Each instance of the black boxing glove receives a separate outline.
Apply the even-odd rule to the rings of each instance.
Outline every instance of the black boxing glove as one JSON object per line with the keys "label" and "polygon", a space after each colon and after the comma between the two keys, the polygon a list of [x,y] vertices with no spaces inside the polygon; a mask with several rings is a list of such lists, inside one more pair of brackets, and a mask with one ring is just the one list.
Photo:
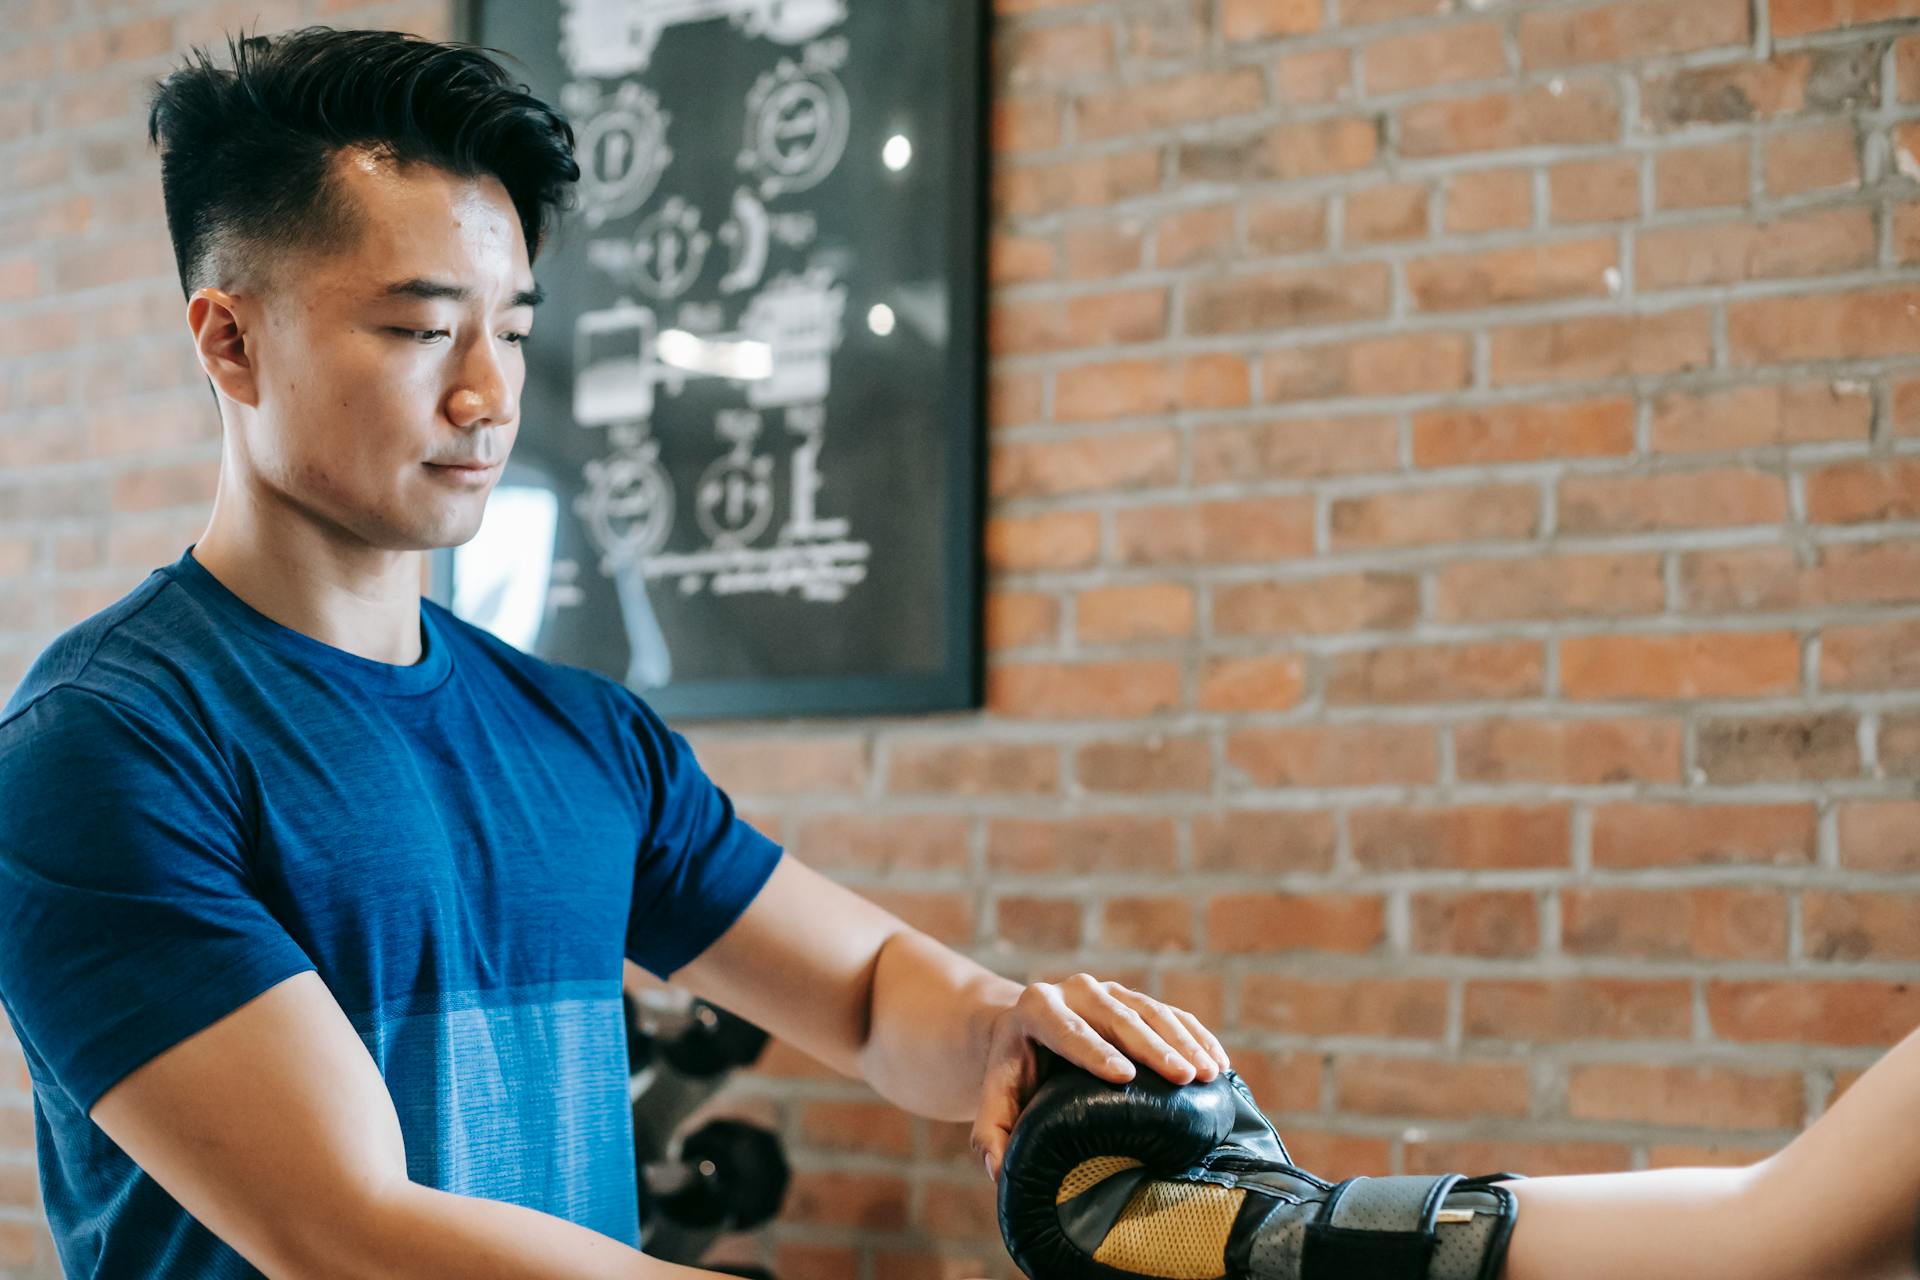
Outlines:
{"label": "black boxing glove", "polygon": [[1002,1234],[1011,1255],[1031,1280],[1497,1280],[1518,1209],[1512,1193],[1494,1183],[1514,1179],[1512,1174],[1355,1178],[1332,1185],[1294,1166],[1283,1143],[1236,1072],[1180,1087],[1147,1070],[1119,1086],[1062,1063],[1022,1111],[1005,1156],[997,1200]]}

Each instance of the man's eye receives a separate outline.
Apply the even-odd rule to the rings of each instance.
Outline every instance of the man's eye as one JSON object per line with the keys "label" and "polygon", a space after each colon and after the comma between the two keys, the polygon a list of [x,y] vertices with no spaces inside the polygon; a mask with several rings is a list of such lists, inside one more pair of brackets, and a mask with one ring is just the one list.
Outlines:
{"label": "man's eye", "polygon": [[519,346],[523,346],[530,343],[532,335],[530,333],[510,332],[501,336],[512,341],[513,345]]}
{"label": "man's eye", "polygon": [[393,332],[419,340],[432,338],[446,335],[448,331],[435,329],[423,330],[417,330],[401,328],[395,328]]}

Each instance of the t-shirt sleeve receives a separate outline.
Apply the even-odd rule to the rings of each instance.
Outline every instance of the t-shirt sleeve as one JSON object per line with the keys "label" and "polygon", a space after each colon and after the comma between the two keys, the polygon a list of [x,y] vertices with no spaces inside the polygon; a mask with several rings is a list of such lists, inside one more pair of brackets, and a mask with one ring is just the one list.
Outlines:
{"label": "t-shirt sleeve", "polygon": [[669,729],[645,702],[621,686],[613,685],[622,700],[622,719],[640,778],[641,835],[626,946],[626,956],[663,981],[705,951],[742,914],[772,874],[782,854],[781,847],[740,818],[727,794],[705,774],[683,736]]}
{"label": "t-shirt sleeve", "polygon": [[114,698],[65,685],[42,696],[0,727],[0,932],[0,994],[16,1030],[83,1114],[129,1072],[285,979],[316,966],[253,892],[245,856],[246,824],[232,775],[196,728],[170,728]]}

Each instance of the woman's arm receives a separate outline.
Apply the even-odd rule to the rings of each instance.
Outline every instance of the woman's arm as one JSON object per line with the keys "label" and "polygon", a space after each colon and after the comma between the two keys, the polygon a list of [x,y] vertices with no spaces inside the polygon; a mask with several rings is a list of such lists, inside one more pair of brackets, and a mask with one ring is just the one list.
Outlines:
{"label": "woman's arm", "polygon": [[1756,1166],[1738,1169],[1678,1169],[1537,1179],[1508,1184],[1520,1201],[1503,1280],[1908,1280],[1920,1274],[1915,1255],[1916,1224],[1920,1222],[1920,1031],[1893,1048],[1787,1148]]}

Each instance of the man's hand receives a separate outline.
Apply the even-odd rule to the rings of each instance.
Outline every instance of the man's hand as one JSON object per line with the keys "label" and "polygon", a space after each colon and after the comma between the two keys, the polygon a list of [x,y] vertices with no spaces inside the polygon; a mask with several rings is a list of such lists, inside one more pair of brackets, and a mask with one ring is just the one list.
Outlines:
{"label": "man's hand", "polygon": [[1119,1084],[1133,1078],[1135,1061],[1154,1068],[1176,1085],[1211,1080],[1231,1065],[1221,1044],[1194,1015],[1129,988],[1080,972],[1060,983],[1035,983],[1024,987],[1015,1003],[997,1015],[992,1026],[980,1106],[971,1135],[971,1145],[996,1183],[1015,1121],[1042,1080],[1044,1052],[1048,1050],[1100,1077]]}

